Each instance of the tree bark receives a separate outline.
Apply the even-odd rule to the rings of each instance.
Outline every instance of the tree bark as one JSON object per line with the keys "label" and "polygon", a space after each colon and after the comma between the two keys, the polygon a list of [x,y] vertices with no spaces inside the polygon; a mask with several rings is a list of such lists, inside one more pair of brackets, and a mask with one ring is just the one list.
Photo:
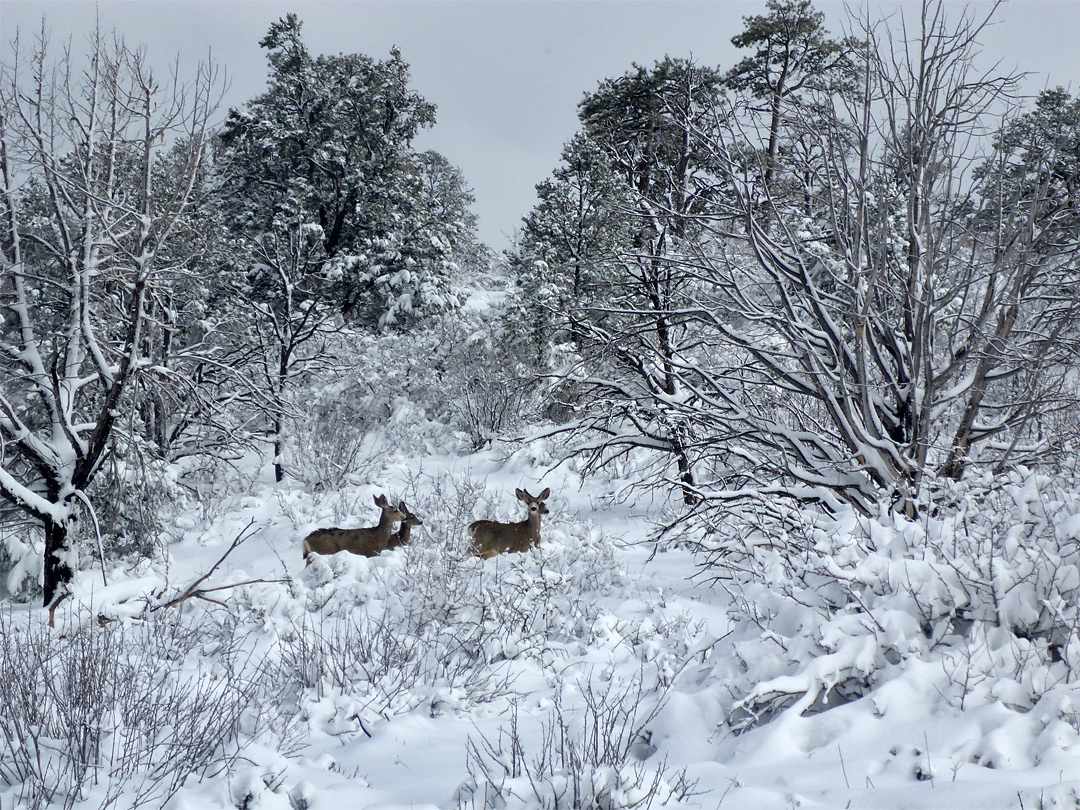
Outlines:
{"label": "tree bark", "polygon": [[66,557],[69,547],[69,528],[70,518],[58,521],[47,517],[44,521],[45,536],[43,608],[53,607],[56,600],[63,596],[73,578],[73,571]]}
{"label": "tree bark", "polygon": [[676,436],[672,438],[672,450],[676,457],[679,474],[680,487],[684,504],[690,506],[696,504],[698,500],[695,490],[695,482],[692,467],[688,456],[680,438]]}

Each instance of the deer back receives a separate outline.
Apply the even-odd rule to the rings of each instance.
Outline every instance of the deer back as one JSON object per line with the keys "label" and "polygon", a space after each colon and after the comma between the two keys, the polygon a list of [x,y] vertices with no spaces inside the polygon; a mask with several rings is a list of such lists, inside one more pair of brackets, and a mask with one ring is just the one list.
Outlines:
{"label": "deer back", "polygon": [[303,552],[306,558],[311,552],[327,556],[344,550],[358,555],[370,557],[376,556],[387,547],[391,534],[380,531],[375,527],[352,529],[330,528],[317,529],[306,537],[303,544]]}

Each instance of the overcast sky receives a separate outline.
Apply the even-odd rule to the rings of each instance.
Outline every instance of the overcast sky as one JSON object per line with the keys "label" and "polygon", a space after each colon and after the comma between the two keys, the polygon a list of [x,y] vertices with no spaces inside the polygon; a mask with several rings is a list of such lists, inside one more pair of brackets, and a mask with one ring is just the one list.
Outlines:
{"label": "overcast sky", "polygon": [[[438,122],[415,145],[439,151],[461,168],[476,197],[481,239],[500,250],[534,202],[534,186],[556,166],[563,143],[577,130],[576,107],[584,92],[594,89],[602,78],[623,74],[633,62],[649,64],[665,55],[692,56],[702,64],[730,68],[742,55],[729,42],[741,29],[743,15],[765,13],[764,2],[454,2],[255,2],[102,1],[96,5],[104,27],[121,33],[129,43],[145,45],[151,60],[165,64],[179,53],[182,73],[210,54],[226,69],[230,85],[221,113],[256,96],[265,87],[266,63],[258,42],[274,20],[293,10],[303,19],[305,40],[311,53],[362,53],[381,58],[396,44],[412,67],[413,87],[438,106]],[[997,13],[998,23],[982,37],[986,53],[1000,59],[1003,67],[1031,71],[1030,92],[1057,85],[1073,88],[1080,77],[1080,3],[1073,0],[1010,0]],[[41,1],[1,0],[0,22],[5,62],[11,53],[8,43],[17,28],[36,30],[44,14],[57,44],[71,36],[78,48],[94,22],[95,4],[81,0]],[[834,34],[840,29],[841,2],[817,2]],[[916,3],[889,4],[915,14]],[[989,9],[987,3],[975,3],[975,11]],[[949,5],[958,14],[961,3]]]}

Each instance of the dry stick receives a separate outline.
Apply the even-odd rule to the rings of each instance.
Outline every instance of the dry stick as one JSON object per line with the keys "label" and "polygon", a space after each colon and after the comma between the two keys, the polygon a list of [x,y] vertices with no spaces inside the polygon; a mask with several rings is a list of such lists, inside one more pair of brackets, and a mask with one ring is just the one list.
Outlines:
{"label": "dry stick", "polygon": [[927,766],[927,770],[932,789],[935,787],[932,767],[930,761],[930,752],[927,733],[924,730],[924,746],[926,750]]}
{"label": "dry stick", "polygon": [[729,783],[720,797],[717,806],[718,807],[723,804],[724,800],[731,789],[739,784],[737,774],[733,777],[728,777]]}
{"label": "dry stick", "polygon": [[226,550],[210,569],[189,585],[174,598],[166,602],[153,606],[152,611],[177,605],[191,598],[197,598],[217,604],[224,605],[222,601],[211,598],[207,594],[222,590],[230,589],[250,584],[273,582],[282,582],[286,580],[275,580],[255,579],[233,584],[200,589],[199,585],[206,581],[236,548],[251,536],[250,530],[256,521],[253,517],[249,522],[236,536]]}
{"label": "dry stick", "polygon": [[838,742],[837,746],[843,775],[845,780],[845,784],[848,790],[850,790],[850,783],[846,771],[846,767],[844,761],[840,744]]}

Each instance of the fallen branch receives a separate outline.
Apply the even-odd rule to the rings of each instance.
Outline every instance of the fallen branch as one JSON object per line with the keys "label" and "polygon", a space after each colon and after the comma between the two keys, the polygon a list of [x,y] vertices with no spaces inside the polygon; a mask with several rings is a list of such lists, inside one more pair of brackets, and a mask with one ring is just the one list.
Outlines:
{"label": "fallen branch", "polygon": [[205,588],[200,587],[219,567],[228,557],[231,553],[253,534],[252,528],[255,522],[253,517],[249,522],[234,538],[229,546],[217,561],[205,573],[200,576],[173,598],[165,602],[160,603],[151,607],[152,611],[175,606],[190,599],[195,598],[224,606],[225,603],[207,595],[215,592],[240,587],[251,584],[281,582],[286,580],[277,580],[255,579],[242,582]]}

